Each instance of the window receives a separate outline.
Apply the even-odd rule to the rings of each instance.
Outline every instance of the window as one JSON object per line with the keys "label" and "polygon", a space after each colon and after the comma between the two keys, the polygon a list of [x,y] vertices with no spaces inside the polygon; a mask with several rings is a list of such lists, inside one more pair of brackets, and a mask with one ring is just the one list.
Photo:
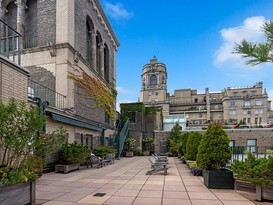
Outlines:
{"label": "window", "polygon": [[257,140],[255,139],[247,139],[247,143],[248,151],[252,153],[255,153],[256,152],[256,148]]}
{"label": "window", "polygon": [[202,118],[202,113],[201,114],[200,112],[199,117]]}
{"label": "window", "polygon": [[257,91],[251,91],[251,95],[253,96],[257,95]]}
{"label": "window", "polygon": [[257,108],[255,111],[255,115],[258,115],[259,114],[259,110]]}
{"label": "window", "polygon": [[263,114],[263,109],[259,109],[259,114]]}
{"label": "window", "polygon": [[156,75],[152,75],[150,78],[150,85],[156,85],[157,83],[157,76]]}
{"label": "window", "polygon": [[215,105],[215,109],[217,110],[218,109],[218,105]]}
{"label": "window", "polygon": [[250,107],[250,101],[245,101],[244,103],[244,107]]}
{"label": "window", "polygon": [[236,101],[230,101],[230,107],[236,107]]}
{"label": "window", "polygon": [[247,110],[243,110],[243,114],[247,114]]}
{"label": "window", "polygon": [[155,95],[158,96],[158,92],[155,92]]}
{"label": "window", "polygon": [[259,119],[259,123],[262,123],[263,122],[263,118],[261,116]]}
{"label": "window", "polygon": [[258,124],[258,118],[255,118],[255,124]]}
{"label": "window", "polygon": [[234,92],[232,93],[234,97],[237,96],[237,92]]}
{"label": "window", "polygon": [[92,150],[93,148],[93,136],[91,135],[86,134],[86,144],[89,150]]}
{"label": "window", "polygon": [[261,106],[262,104],[262,100],[256,100],[256,104],[257,106]]}
{"label": "window", "polygon": [[244,125],[246,122],[246,118],[243,118]]}
{"label": "window", "polygon": [[229,115],[233,115],[231,116],[237,115],[237,111],[235,110],[230,110]]}
{"label": "window", "polygon": [[149,96],[153,95],[152,94],[152,92],[149,92]]}
{"label": "window", "polygon": [[248,118],[247,121],[247,123],[251,123],[251,118]]}
{"label": "window", "polygon": [[198,98],[195,98],[194,101],[196,104],[198,102]]}
{"label": "window", "polygon": [[229,146],[233,148],[234,146],[235,148],[235,140],[230,140],[229,145]]}

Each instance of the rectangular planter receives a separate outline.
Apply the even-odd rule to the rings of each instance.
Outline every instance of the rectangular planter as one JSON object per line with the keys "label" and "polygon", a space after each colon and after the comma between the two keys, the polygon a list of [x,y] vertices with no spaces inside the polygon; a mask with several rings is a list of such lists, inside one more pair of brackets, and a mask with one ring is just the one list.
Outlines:
{"label": "rectangular planter", "polygon": [[134,155],[133,151],[127,151],[126,153],[126,157],[133,157]]}
{"label": "rectangular planter", "polygon": [[67,173],[71,171],[78,170],[80,169],[80,164],[72,164],[68,165],[55,165],[55,171],[56,173],[59,172]]}
{"label": "rectangular planter", "polygon": [[35,182],[32,182],[28,183],[23,183],[5,186],[6,187],[0,187],[0,205],[23,205],[28,204],[35,205],[35,192],[36,184]]}
{"label": "rectangular planter", "polygon": [[234,187],[236,190],[243,191],[247,192],[256,193],[256,185],[253,184],[253,183],[246,181],[236,179],[234,185],[236,187]]}
{"label": "rectangular planter", "polygon": [[234,181],[233,172],[229,170],[223,169],[219,170],[202,170],[203,177],[204,179],[204,183],[208,188],[223,189],[233,189],[234,187]]}
{"label": "rectangular planter", "polygon": [[266,200],[273,201],[273,187],[266,187],[256,186],[256,198],[259,202],[260,201]]}

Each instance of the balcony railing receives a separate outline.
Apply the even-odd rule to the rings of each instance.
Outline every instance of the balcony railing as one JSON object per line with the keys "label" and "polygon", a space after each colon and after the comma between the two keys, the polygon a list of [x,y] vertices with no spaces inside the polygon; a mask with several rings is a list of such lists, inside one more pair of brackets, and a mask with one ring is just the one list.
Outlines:
{"label": "balcony railing", "polygon": [[30,99],[34,99],[36,97],[40,98],[42,102],[43,101],[48,101],[49,105],[50,106],[61,109],[63,109],[65,108],[65,104],[66,96],[63,95],[53,90],[30,79],[28,81],[28,96]]}
{"label": "balcony railing", "polygon": [[[11,60],[16,63],[20,65],[21,63],[21,45],[22,39],[21,34],[20,34],[10,26],[0,19],[0,54]],[[17,55],[17,59],[15,58]]]}
{"label": "balcony railing", "polygon": [[36,36],[26,37],[28,36],[23,37],[23,47],[24,49],[33,48],[39,47],[52,45],[55,44],[55,40],[54,39],[50,37],[45,35],[46,36]]}

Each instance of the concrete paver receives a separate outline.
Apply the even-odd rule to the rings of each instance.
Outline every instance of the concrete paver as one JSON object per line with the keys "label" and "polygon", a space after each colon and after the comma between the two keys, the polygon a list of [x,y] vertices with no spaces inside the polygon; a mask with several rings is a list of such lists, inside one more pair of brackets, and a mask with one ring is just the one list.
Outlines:
{"label": "concrete paver", "polygon": [[[114,205],[174,205],[179,204],[188,205],[224,205],[236,205],[234,204],[251,205],[255,204],[246,198],[241,194],[233,190],[208,189],[203,183],[203,178],[194,176],[191,174],[189,169],[176,158],[169,158],[169,168],[166,176],[159,172],[152,175],[145,175],[150,168],[150,164],[147,157],[135,157],[131,158],[124,158],[116,160],[115,164],[104,167],[99,169],[95,168],[84,169],[66,174],[56,173],[45,173],[37,183],[36,190],[36,203],[47,205],[93,205],[95,204]],[[103,196],[93,196],[97,193],[106,194]]]}

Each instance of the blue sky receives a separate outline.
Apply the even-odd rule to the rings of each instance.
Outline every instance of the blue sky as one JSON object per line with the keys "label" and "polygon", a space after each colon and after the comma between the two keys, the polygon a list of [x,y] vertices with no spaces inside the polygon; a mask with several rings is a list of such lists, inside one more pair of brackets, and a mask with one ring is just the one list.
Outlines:
{"label": "blue sky", "polygon": [[273,19],[273,0],[210,0],[206,1],[202,0],[110,0],[101,0],[102,5],[120,43],[117,54],[117,79],[118,103],[123,102],[133,102],[137,101],[140,95],[141,83],[141,74],[143,65],[148,64],[155,54],[159,62],[166,64],[168,75],[168,81],[167,88],[169,93],[173,94],[175,89],[180,89],[189,88],[196,89],[202,94],[207,86],[212,91],[220,91],[227,87],[234,87],[249,86],[253,85],[257,82],[262,81],[269,94],[271,100],[273,97],[273,64],[265,64],[254,67],[244,65],[245,60],[240,58],[240,56],[232,53],[235,42],[239,42],[243,39],[250,40],[256,42],[265,40],[260,28],[264,22]]}

